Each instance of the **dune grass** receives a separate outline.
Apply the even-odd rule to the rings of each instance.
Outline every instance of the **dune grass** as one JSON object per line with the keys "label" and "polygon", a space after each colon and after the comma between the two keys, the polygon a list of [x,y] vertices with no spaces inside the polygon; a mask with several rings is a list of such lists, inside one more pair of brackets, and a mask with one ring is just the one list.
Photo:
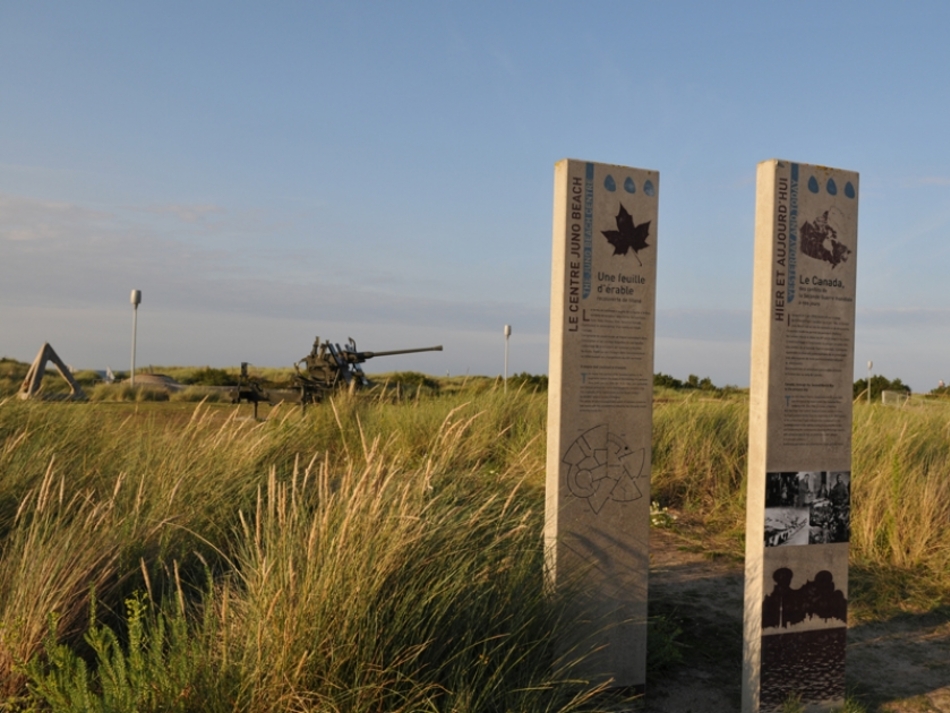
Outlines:
{"label": "dune grass", "polygon": [[2,491],[0,511],[0,681],[10,705],[55,710],[301,710],[394,711],[583,710],[596,686],[570,677],[571,653],[551,650],[552,633],[563,627],[563,606],[542,587],[541,523],[544,397],[506,399],[496,391],[471,399],[391,402],[344,395],[322,408],[280,410],[264,423],[236,419],[227,409],[201,405],[188,420],[164,418],[157,403],[140,417],[103,416],[107,404],[43,404],[8,400],[0,405]]}
{"label": "dune grass", "polygon": [[858,604],[864,609],[883,613],[932,609],[950,604],[950,405],[934,399],[920,403],[917,407],[899,409],[865,404],[855,407],[852,497],[852,577]]}
{"label": "dune grass", "polygon": [[[338,397],[303,414],[298,408],[277,407],[264,422],[251,421],[232,405],[173,403],[30,403],[10,399],[0,402],[0,691],[7,710],[104,711],[309,711],[562,711],[596,709],[595,684],[574,678],[570,666],[585,650],[553,651],[565,614],[564,601],[543,592],[541,540],[544,487],[546,394],[477,384],[399,399],[386,390]],[[851,602],[866,617],[950,605],[950,405],[936,404],[900,409],[858,404],[855,408]],[[720,398],[663,398],[655,407],[652,497],[681,516],[674,525],[704,541],[708,549],[742,556],[748,403],[740,394]]]}
{"label": "dune grass", "polygon": [[[851,613],[859,617],[883,618],[901,611],[925,611],[950,604],[950,406],[939,399],[919,399],[911,406],[895,408],[858,401],[854,407],[852,458],[851,581]],[[654,412],[653,499],[682,513],[677,525],[703,543],[705,551],[743,558],[747,461],[748,403],[746,398],[705,399],[683,398],[657,404]]]}

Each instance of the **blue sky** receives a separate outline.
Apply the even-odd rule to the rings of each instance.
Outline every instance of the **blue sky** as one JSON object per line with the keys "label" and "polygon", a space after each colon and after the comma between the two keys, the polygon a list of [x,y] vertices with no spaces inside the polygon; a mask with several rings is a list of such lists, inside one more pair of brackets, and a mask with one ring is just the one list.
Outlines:
{"label": "blue sky", "polygon": [[503,324],[511,323],[510,371],[546,372],[554,162],[570,157],[660,170],[656,370],[713,377],[714,382],[748,385],[755,167],[772,157],[857,170],[861,175],[856,343],[857,376],[873,358],[876,370],[925,392],[950,375],[950,315],[948,279],[950,218],[950,6],[940,3],[550,2],[100,3],[8,2],[0,5],[0,354],[30,361],[44,340],[77,368],[128,368],[132,288],[140,289],[138,364],[288,365],[308,352],[315,335],[376,350],[443,343],[445,352],[372,362],[373,370],[411,368],[432,373],[500,374],[503,366]]}

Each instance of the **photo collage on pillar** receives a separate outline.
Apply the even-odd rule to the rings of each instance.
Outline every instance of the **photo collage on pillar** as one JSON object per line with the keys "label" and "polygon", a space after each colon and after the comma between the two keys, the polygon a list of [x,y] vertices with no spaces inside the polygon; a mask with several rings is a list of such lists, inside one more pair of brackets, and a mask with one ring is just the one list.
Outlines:
{"label": "photo collage on pillar", "polygon": [[775,547],[798,545],[844,543],[850,540],[850,471],[801,471],[797,472],[770,472],[766,474],[765,519],[765,547]]}
{"label": "photo collage on pillar", "polygon": [[[843,700],[845,686],[844,671],[847,625],[847,546],[850,536],[850,471],[767,472],[765,503],[765,563],[768,574],[762,605],[760,686],[762,711],[781,711],[791,695],[812,703]],[[794,545],[822,545],[826,547],[802,548]]]}

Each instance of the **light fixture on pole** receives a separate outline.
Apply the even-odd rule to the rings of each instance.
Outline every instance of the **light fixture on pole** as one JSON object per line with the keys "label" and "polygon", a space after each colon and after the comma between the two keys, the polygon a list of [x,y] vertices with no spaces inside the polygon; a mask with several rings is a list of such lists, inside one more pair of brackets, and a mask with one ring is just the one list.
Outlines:
{"label": "light fixture on pole", "polygon": [[135,374],[136,346],[137,316],[137,310],[138,306],[141,302],[141,291],[134,288],[131,292],[130,301],[133,307],[133,325],[132,336],[131,359],[130,384],[133,388],[135,384],[134,378]]}
{"label": "light fixture on pole", "polygon": [[873,361],[869,360],[867,364],[868,371],[867,384],[867,399],[869,405],[871,402],[871,376],[873,365]]}
{"label": "light fixture on pole", "polygon": [[504,327],[505,346],[504,369],[504,392],[507,393],[508,364],[508,354],[509,338],[511,334],[511,326],[507,324]]}

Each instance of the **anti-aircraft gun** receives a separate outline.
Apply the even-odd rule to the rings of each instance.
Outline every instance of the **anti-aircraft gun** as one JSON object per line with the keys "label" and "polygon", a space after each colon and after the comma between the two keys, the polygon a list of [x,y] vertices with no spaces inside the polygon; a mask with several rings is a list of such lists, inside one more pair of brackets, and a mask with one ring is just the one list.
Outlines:
{"label": "anti-aircraft gun", "polygon": [[[348,343],[342,347],[329,341],[321,342],[317,335],[310,354],[294,364],[295,373],[294,380],[295,384],[300,390],[302,404],[317,403],[328,393],[340,388],[357,388],[368,387],[372,385],[360,366],[369,359],[376,357],[443,350],[442,345],[431,347],[384,351],[358,351],[354,340],[349,338]],[[299,368],[300,364],[304,365],[304,371]]]}

